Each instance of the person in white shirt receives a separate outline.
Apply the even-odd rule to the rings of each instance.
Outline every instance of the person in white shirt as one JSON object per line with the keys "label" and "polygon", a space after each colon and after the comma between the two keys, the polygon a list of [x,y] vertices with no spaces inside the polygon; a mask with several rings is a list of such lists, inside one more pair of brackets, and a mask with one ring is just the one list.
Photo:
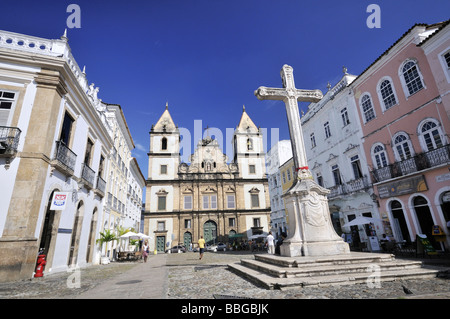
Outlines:
{"label": "person in white shirt", "polygon": [[269,232],[269,235],[267,237],[268,249],[268,253],[271,254],[275,254],[274,238],[271,232]]}

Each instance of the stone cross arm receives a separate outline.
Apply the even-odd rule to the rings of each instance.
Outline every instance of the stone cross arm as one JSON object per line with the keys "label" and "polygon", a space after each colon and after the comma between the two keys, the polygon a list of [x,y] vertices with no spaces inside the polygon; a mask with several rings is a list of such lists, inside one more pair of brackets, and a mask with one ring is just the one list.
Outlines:
{"label": "stone cross arm", "polygon": [[292,88],[271,88],[260,86],[254,93],[256,97],[260,100],[283,100],[287,99],[294,98],[298,101],[305,102],[317,102],[321,100],[323,96],[322,92],[319,90],[307,90]]}

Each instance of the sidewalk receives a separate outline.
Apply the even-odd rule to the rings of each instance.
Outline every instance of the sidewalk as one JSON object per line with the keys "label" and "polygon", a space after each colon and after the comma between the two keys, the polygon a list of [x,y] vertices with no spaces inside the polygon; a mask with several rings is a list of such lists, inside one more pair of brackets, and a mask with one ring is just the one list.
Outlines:
{"label": "sidewalk", "polygon": [[167,285],[168,271],[166,267],[166,263],[167,255],[163,254],[149,256],[147,263],[141,263],[124,273],[114,278],[114,280],[109,280],[99,285],[94,288],[79,295],[76,299],[165,299],[167,295]]}

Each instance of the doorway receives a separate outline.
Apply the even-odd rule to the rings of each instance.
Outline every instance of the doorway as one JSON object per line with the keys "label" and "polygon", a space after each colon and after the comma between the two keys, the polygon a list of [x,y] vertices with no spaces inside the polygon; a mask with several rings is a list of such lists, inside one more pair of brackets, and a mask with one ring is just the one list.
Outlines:
{"label": "doorway", "polygon": [[185,232],[184,235],[184,240],[183,242],[186,248],[189,249],[190,247],[191,242],[192,244],[192,234],[189,232]]}
{"label": "doorway", "polygon": [[156,248],[157,252],[164,252],[165,250],[165,236],[157,236],[156,239]]}
{"label": "doorway", "polygon": [[77,207],[77,209],[74,221],[71,240],[69,256],[68,261],[68,267],[77,265],[77,261],[79,246],[81,231],[82,222],[84,214],[84,208],[85,210],[84,204],[81,200]]}
{"label": "doorway", "polygon": [[88,239],[88,244],[87,248],[86,261],[87,263],[91,263],[93,258],[92,246],[93,248],[95,244],[95,234],[97,227],[97,216],[98,216],[97,212],[97,208],[95,208],[92,215],[90,231]]}
{"label": "doorway", "polygon": [[394,235],[397,241],[400,242],[404,240],[405,240],[410,243],[410,237],[406,221],[402,207],[401,203],[399,201],[395,200],[390,203],[390,207],[393,218],[393,223]]}
{"label": "doorway", "polygon": [[210,220],[204,224],[204,239],[207,245],[211,245],[217,242],[217,225],[214,221]]}
{"label": "doorway", "polygon": [[419,223],[421,233],[426,235],[430,242],[431,242],[435,249],[440,249],[437,244],[434,240],[432,233],[433,226],[434,224],[429,206],[427,201],[423,196],[418,196],[414,198],[413,203],[417,219]]}

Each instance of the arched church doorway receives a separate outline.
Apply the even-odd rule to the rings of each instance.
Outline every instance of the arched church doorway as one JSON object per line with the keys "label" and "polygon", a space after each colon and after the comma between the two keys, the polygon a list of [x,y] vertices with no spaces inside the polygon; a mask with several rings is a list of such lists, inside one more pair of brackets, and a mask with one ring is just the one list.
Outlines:
{"label": "arched church doorway", "polygon": [[217,225],[214,221],[210,220],[204,223],[203,232],[204,239],[207,245],[211,245],[217,242]]}
{"label": "arched church doorway", "polygon": [[184,235],[183,242],[186,248],[189,249],[190,245],[192,242],[192,234],[189,232],[185,232]]}
{"label": "arched church doorway", "polygon": [[394,235],[397,241],[401,242],[401,241],[405,240],[410,243],[410,238],[408,229],[402,206],[400,202],[396,200],[395,200],[390,203],[390,207],[393,218],[393,223]]}

